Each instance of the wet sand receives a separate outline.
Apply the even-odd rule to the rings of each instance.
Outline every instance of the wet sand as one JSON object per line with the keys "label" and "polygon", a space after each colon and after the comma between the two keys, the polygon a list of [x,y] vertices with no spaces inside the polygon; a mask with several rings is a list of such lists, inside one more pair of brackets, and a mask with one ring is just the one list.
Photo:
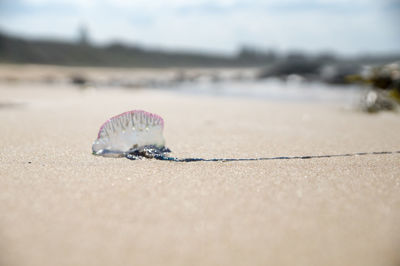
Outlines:
{"label": "wet sand", "polygon": [[105,89],[81,89],[65,85],[17,83],[0,83],[0,139],[0,265],[286,265],[400,265],[400,154],[359,156],[302,160],[285,160],[242,162],[202,162],[182,163],[150,160],[134,161],[91,156],[91,145],[101,124],[109,117],[131,109],[142,109],[159,114],[165,119],[165,137],[174,157],[237,158],[309,155],[400,150],[400,113],[384,113],[369,115],[332,104],[283,103],[233,98],[181,95],[161,91]]}

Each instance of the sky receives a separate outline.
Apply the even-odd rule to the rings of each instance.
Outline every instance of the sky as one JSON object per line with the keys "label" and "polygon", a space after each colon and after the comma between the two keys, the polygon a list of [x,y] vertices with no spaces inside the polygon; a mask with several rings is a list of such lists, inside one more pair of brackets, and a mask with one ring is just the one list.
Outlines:
{"label": "sky", "polygon": [[229,54],[237,52],[242,46],[252,46],[261,49],[283,52],[300,50],[312,53],[325,52],[335,52],[341,54],[385,53],[400,52],[400,0],[234,0],[0,0],[0,31],[28,38],[44,38],[76,40],[80,26],[84,25],[88,29],[90,42],[100,45],[118,41],[133,45],[174,50],[186,50]]}

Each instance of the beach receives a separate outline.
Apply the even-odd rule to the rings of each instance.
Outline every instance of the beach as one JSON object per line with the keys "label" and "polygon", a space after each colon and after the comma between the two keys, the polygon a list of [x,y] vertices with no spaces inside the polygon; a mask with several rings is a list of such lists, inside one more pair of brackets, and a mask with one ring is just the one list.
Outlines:
{"label": "beach", "polygon": [[101,124],[111,117],[129,110],[139,109],[158,114],[165,119],[164,137],[173,157],[244,158],[341,154],[365,152],[400,151],[400,116],[398,112],[384,112],[372,115],[344,107],[337,103],[268,101],[264,99],[183,94],[161,90],[81,87],[66,83],[58,84],[9,80],[0,83],[0,139],[0,265],[338,265],[400,265],[400,153],[326,158],[230,162],[200,162],[182,163],[153,160],[130,161],[124,158],[105,158],[91,155],[91,147]]}

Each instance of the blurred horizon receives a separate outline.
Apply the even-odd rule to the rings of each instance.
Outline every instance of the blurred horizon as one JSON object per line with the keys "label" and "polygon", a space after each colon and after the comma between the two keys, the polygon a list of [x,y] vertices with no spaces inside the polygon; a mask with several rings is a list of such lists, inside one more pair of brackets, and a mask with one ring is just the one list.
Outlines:
{"label": "blurred horizon", "polygon": [[341,0],[306,0],[302,1],[290,0],[255,1],[219,0],[215,1],[199,0],[192,1],[172,0],[167,1],[157,0],[150,1],[106,0],[61,0],[57,1],[45,0],[0,0],[0,32],[13,36],[37,40],[43,39],[76,42],[84,38],[92,45],[101,46],[114,43],[170,51],[196,52],[229,56],[240,52],[243,47],[253,47],[262,51],[273,51],[279,53],[298,51],[311,54],[328,53],[349,56],[364,54],[400,54],[400,33],[399,26],[400,2],[396,0],[358,0],[350,2]]}

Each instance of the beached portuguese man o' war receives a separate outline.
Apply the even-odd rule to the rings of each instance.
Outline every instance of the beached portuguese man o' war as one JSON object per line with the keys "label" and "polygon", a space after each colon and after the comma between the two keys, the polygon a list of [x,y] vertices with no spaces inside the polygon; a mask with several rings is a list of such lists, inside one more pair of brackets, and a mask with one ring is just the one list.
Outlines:
{"label": "beached portuguese man o' war", "polygon": [[163,135],[164,121],[160,116],[140,110],[134,110],[120,114],[109,119],[101,126],[97,137],[92,146],[93,155],[99,155],[107,157],[126,157],[130,159],[140,159],[141,157],[152,158],[162,156],[171,151],[164,146],[165,142]]}
{"label": "beached portuguese man o' war", "polygon": [[163,136],[164,120],[158,115],[140,110],[134,110],[120,114],[109,119],[101,126],[96,139],[92,146],[92,154],[107,157],[124,157],[133,160],[148,158],[178,162],[215,161],[224,162],[243,161],[278,160],[301,159],[311,159],[337,157],[342,157],[368,155],[389,154],[400,153],[400,151],[361,152],[357,153],[334,154],[320,155],[292,156],[266,157],[252,158],[212,158],[208,159],[200,158],[184,158],[170,157],[168,153],[172,152],[165,146],[165,141]]}

